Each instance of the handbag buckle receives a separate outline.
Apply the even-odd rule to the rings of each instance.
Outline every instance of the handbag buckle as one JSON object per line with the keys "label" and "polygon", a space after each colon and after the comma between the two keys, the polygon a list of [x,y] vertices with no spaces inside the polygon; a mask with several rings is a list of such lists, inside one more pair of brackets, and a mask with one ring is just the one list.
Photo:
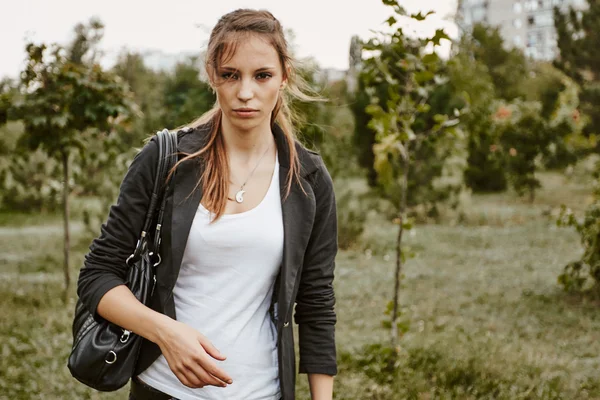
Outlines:
{"label": "handbag buckle", "polygon": [[120,342],[122,343],[126,343],[128,341],[131,332],[127,330],[123,330],[123,333],[120,338]]}

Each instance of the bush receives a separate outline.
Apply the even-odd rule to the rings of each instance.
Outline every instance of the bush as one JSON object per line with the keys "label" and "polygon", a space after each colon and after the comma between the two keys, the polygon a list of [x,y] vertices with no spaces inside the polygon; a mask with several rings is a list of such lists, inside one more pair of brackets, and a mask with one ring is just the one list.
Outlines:
{"label": "bush", "polygon": [[22,154],[16,153],[10,156],[5,157],[0,167],[0,187],[2,188],[0,196],[0,205],[2,209],[13,211],[36,212],[49,212],[58,210],[62,202],[62,193],[61,168],[56,161],[48,157],[43,151],[36,151]]}
{"label": "bush", "polygon": [[566,291],[574,292],[589,291],[600,296],[600,201],[597,201],[586,210],[583,220],[579,221],[576,219],[572,211],[563,205],[558,222],[558,226],[570,226],[575,227],[581,238],[581,243],[584,249],[584,253],[581,259],[570,263],[565,266],[563,273],[559,276],[558,281]]}
{"label": "bush", "polygon": [[358,244],[362,235],[366,218],[366,212],[360,208],[360,201],[356,199],[355,191],[350,190],[337,197],[338,235],[338,246],[342,249],[348,249]]}
{"label": "bush", "polygon": [[402,348],[398,351],[380,343],[366,345],[356,353],[342,353],[340,357],[340,369],[345,373],[352,372],[364,374],[374,382],[373,389],[380,393],[390,394],[377,398],[394,399],[500,399],[505,400],[528,399],[560,400],[565,398],[563,394],[566,388],[566,382],[559,377],[551,377],[547,379],[537,379],[534,383],[527,379],[533,372],[534,367],[524,364],[522,370],[502,372],[474,349],[472,355],[458,356],[447,352],[443,347],[435,346]]}

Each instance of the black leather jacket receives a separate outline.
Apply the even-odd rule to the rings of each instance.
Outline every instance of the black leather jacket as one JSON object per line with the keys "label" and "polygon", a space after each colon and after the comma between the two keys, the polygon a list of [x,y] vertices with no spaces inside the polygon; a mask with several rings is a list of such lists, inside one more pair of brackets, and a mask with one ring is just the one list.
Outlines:
{"label": "black leather jacket", "polygon": [[[289,167],[289,149],[282,130],[275,124],[273,130],[278,150],[284,233],[283,257],[271,304],[271,315],[277,327],[279,372],[282,396],[286,400],[294,400],[296,374],[293,330],[290,321],[296,303],[294,318],[299,327],[299,372],[335,375],[337,371],[335,339],[335,298],[332,284],[337,250],[337,231],[335,197],[331,178],[320,157],[296,143],[301,169],[301,180],[304,191],[295,181],[288,197],[284,199],[286,183]],[[152,140],[136,155],[121,185],[117,203],[111,207],[107,221],[102,226],[101,235],[92,242],[79,276],[77,292],[85,306],[94,314],[100,300],[106,292],[119,285],[125,284],[126,260],[134,248],[143,224],[155,177],[158,154],[157,144]],[[149,304],[150,308],[176,319],[173,290],[179,271],[190,228],[202,196],[201,187],[193,191],[201,174],[201,165],[196,161],[186,161],[178,167],[169,190],[163,224],[163,234],[160,251],[162,262],[157,269],[157,285]],[[207,126],[178,131],[178,150],[187,153],[196,152],[202,146]],[[144,339],[136,373],[143,372],[160,354],[160,347]]]}

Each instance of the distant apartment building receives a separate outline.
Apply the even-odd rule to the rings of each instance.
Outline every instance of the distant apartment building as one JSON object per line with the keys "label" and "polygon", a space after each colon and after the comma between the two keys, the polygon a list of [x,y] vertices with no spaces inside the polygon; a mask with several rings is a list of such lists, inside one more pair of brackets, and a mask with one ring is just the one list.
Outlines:
{"label": "distant apartment building", "polygon": [[525,55],[537,60],[553,60],[558,54],[556,42],[557,38],[554,26],[553,9],[558,6],[561,10],[566,11],[571,6],[576,9],[582,9],[587,7],[587,0],[459,0],[456,21],[461,31],[466,32],[470,31],[474,24],[480,22],[499,27],[507,47],[514,47],[523,49]]}

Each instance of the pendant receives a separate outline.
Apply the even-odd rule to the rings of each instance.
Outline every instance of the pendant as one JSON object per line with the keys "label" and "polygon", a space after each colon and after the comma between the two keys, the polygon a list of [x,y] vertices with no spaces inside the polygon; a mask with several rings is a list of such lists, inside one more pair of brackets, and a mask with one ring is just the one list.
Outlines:
{"label": "pendant", "polygon": [[243,196],[245,192],[244,190],[241,190],[236,193],[235,199],[237,203],[242,203],[244,199],[243,200]]}

